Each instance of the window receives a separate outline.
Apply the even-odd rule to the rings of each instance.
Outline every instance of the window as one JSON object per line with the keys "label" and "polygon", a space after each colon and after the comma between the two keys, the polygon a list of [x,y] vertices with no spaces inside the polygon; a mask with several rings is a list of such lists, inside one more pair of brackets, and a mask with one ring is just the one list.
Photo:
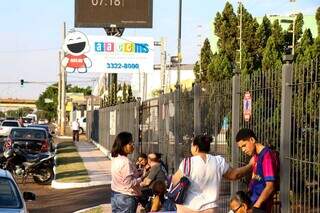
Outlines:
{"label": "window", "polygon": [[19,127],[19,126],[18,122],[10,121],[4,121],[2,124],[2,126],[15,127]]}
{"label": "window", "polygon": [[0,178],[0,208],[21,208],[22,204],[19,192],[18,193],[17,188],[15,185],[12,180],[5,178]]}
{"label": "window", "polygon": [[46,134],[45,130],[39,130],[24,128],[26,129],[14,129],[11,131],[11,135],[13,139],[22,139],[39,140],[45,140],[46,138]]}

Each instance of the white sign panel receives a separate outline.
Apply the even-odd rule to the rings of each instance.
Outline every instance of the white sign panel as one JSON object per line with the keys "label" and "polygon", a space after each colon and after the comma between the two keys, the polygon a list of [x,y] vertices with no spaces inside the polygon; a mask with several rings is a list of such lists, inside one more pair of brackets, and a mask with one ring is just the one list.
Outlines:
{"label": "white sign panel", "polygon": [[116,117],[116,111],[110,111],[110,124],[109,122],[110,126],[110,130],[109,134],[112,135],[116,135],[116,120],[117,122]]}
{"label": "white sign panel", "polygon": [[86,54],[88,58],[90,58],[92,63],[89,72],[96,72],[119,73],[131,73],[148,72],[152,72],[154,63],[154,42],[153,38],[149,37],[124,37],[102,36],[88,36],[90,47],[90,51]]}

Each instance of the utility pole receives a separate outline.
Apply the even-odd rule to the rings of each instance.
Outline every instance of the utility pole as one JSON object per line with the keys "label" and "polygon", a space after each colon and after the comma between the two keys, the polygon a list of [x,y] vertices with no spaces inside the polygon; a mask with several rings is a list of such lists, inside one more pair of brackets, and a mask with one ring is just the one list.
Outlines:
{"label": "utility pole", "polygon": [[161,52],[160,65],[161,63],[160,72],[161,84],[161,88],[163,93],[165,92],[166,82],[166,60],[165,41],[163,37],[161,37],[160,44]]}
{"label": "utility pole", "polygon": [[239,36],[239,59],[238,64],[240,73],[241,73],[242,67],[242,24],[243,10],[243,6],[241,1],[237,2],[239,3],[240,14],[239,15],[240,18],[239,23],[239,27],[238,25],[240,33]]}
{"label": "utility pole", "polygon": [[[64,57],[65,56],[63,50],[61,50],[61,52],[60,56],[61,56],[60,62],[60,66],[61,84],[61,122],[60,131],[61,135],[63,135],[65,134],[66,116],[66,84],[67,78],[66,74],[65,69],[62,65],[62,60]],[[66,24],[64,21],[63,25],[62,34],[62,41],[64,41],[66,34]]]}
{"label": "utility pole", "polygon": [[61,125],[61,72],[60,68],[62,59],[61,54],[62,54],[60,50],[59,52],[59,61],[58,78],[58,100],[57,113],[58,121],[57,119],[58,127],[62,126]]}
{"label": "utility pole", "polygon": [[182,13],[182,0],[179,0],[179,13],[178,30],[178,52],[177,57],[178,55],[177,72],[177,79],[176,86],[180,87],[180,77],[181,61],[182,57],[181,56],[181,29]]}
{"label": "utility pole", "polygon": [[[202,65],[201,61],[201,57],[202,43],[202,37],[201,33],[202,25],[199,25],[197,26],[198,30],[199,33],[197,37],[199,38],[199,45],[198,43],[199,51],[199,72],[201,76],[202,74],[202,68],[201,64]],[[202,79],[202,76],[199,78]]]}

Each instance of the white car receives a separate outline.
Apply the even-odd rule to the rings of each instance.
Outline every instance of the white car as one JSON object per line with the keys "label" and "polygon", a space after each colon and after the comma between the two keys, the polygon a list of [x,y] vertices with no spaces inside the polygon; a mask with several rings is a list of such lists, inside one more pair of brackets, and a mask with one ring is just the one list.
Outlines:
{"label": "white car", "polygon": [[87,127],[86,122],[86,117],[83,117],[79,119],[79,134],[82,134],[86,132],[86,125]]}
{"label": "white car", "polygon": [[12,128],[19,127],[21,127],[21,125],[19,121],[13,120],[5,120],[1,123],[0,128],[0,136],[8,136]]}
{"label": "white car", "polygon": [[0,169],[0,212],[15,213],[25,213],[29,212],[27,210],[25,201],[34,200],[35,200],[35,196],[33,193],[29,192],[25,192],[22,194],[19,189],[18,186],[9,171]]}

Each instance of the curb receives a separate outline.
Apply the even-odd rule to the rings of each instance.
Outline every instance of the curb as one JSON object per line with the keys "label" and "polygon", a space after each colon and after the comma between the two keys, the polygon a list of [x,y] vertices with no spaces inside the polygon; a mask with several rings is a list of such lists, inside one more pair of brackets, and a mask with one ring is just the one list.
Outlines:
{"label": "curb", "polygon": [[55,149],[54,165],[53,169],[54,173],[54,179],[51,183],[51,188],[58,189],[68,189],[81,188],[90,187],[94,186],[107,185],[111,184],[111,181],[93,181],[81,183],[72,182],[70,183],[65,183],[56,181],[56,167],[57,153],[57,149]]}
{"label": "curb", "polygon": [[100,144],[93,140],[91,140],[92,143],[99,149],[100,149],[101,152],[106,155],[106,157],[110,160],[112,159],[111,154],[111,152],[109,150],[102,146]]}
{"label": "curb", "polygon": [[96,206],[80,210],[73,212],[76,213],[82,213],[96,208],[100,207],[104,208],[108,208],[106,209],[110,208],[111,211],[111,204],[102,204],[97,206]]}

